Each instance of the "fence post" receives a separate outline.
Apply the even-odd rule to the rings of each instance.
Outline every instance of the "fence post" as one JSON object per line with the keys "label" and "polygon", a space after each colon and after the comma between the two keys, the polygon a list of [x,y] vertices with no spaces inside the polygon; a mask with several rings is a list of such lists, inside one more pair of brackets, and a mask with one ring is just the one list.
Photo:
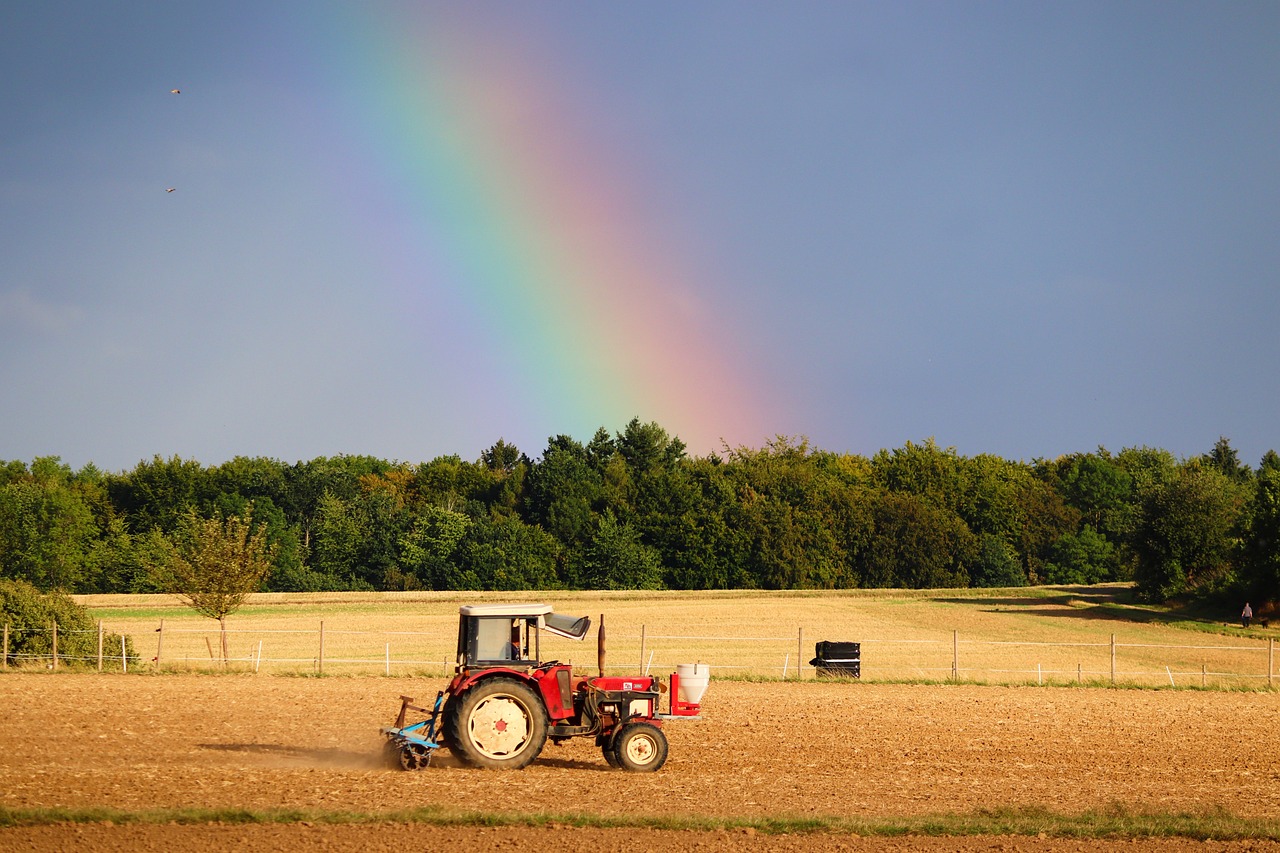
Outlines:
{"label": "fence post", "polygon": [[3,653],[0,657],[0,668],[7,669],[7,660],[9,648],[9,623],[6,622],[3,630]]}
{"label": "fence post", "polygon": [[103,647],[104,641],[102,620],[97,620],[97,671],[101,674],[103,667],[103,661],[104,651]]}
{"label": "fence post", "polygon": [[124,633],[121,634],[121,648],[122,670],[123,673],[127,673],[127,668],[128,662],[127,658],[126,637]]}
{"label": "fence post", "polygon": [[802,679],[802,667],[804,643],[804,631],[803,626],[799,626],[798,633],[796,680],[798,681]]}
{"label": "fence post", "polygon": [[1110,637],[1110,670],[1111,683],[1115,684],[1116,668],[1116,641],[1115,634],[1111,634]]}
{"label": "fence post", "polygon": [[952,675],[953,681],[958,681],[958,630],[953,630],[953,658]]}
{"label": "fence post", "polygon": [[52,668],[56,673],[58,665],[58,638],[57,623],[55,618],[52,624]]}
{"label": "fence post", "polygon": [[647,673],[645,666],[646,627],[643,623],[641,627],[640,648],[640,671],[643,673]]}
{"label": "fence post", "polygon": [[156,671],[160,671],[162,664],[162,657],[164,630],[164,619],[162,618],[157,629],[158,636],[156,662]]}
{"label": "fence post", "polygon": [[323,674],[325,647],[325,641],[324,622],[322,619],[320,622],[319,649],[318,666],[318,674]]}
{"label": "fence post", "polygon": [[1273,684],[1273,676],[1274,642],[1274,638],[1268,638],[1268,685],[1270,688]]}

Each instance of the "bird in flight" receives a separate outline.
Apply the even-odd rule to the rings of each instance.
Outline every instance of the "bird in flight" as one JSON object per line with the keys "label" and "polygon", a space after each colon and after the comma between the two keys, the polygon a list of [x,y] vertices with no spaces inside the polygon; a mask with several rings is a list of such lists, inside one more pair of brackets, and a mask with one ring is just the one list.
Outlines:
{"label": "bird in flight", "polygon": [[171,193],[175,191],[177,187],[169,187],[165,189],[166,193]]}
{"label": "bird in flight", "polygon": [[172,94],[180,94],[182,90],[175,88],[170,90],[171,95]]}

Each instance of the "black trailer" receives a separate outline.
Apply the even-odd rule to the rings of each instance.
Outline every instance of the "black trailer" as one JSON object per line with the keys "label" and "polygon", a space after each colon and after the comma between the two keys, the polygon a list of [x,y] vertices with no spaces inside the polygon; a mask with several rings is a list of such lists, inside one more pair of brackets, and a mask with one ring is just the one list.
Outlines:
{"label": "black trailer", "polygon": [[860,678],[860,642],[822,641],[815,644],[815,657],[810,661],[810,665],[815,667],[818,676],[851,677]]}

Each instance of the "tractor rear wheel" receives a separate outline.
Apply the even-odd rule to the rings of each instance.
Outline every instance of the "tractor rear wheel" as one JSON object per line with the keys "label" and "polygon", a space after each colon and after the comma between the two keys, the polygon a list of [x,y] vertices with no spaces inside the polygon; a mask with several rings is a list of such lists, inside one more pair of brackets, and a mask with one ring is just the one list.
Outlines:
{"label": "tractor rear wheel", "polygon": [[449,749],[465,763],[473,766],[496,769],[519,769],[528,765],[540,754],[547,737],[547,714],[541,699],[528,684],[509,678],[491,678],[482,681],[450,701],[458,703],[455,712],[447,716]]}
{"label": "tractor rear wheel", "polygon": [[661,729],[649,723],[631,723],[621,727],[613,741],[613,748],[616,765],[627,771],[638,772],[655,772],[663,766],[668,754],[668,743]]}

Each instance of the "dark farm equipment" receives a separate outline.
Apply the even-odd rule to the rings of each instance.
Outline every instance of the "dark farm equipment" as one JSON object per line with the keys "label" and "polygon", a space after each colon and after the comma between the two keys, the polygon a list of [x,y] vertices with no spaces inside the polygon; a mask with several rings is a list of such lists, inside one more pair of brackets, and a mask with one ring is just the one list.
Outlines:
{"label": "dark farm equipment", "polygon": [[[460,607],[456,674],[430,707],[416,706],[412,697],[401,696],[401,708],[394,726],[382,729],[390,753],[405,770],[427,767],[435,750],[443,746],[468,766],[499,769],[521,769],[537,758],[549,738],[555,745],[576,737],[592,737],[610,766],[637,772],[653,772],[664,766],[669,747],[662,727],[664,719],[699,716],[701,691],[677,698],[679,683],[675,677],[669,714],[660,714],[660,694],[669,689],[651,676],[604,676],[605,636],[602,623],[598,633],[599,676],[574,675],[570,664],[540,658],[542,631],[580,641],[588,634],[590,619],[557,614],[546,604],[485,604]],[[697,685],[705,688],[705,666]],[[408,723],[410,712],[422,719]]]}
{"label": "dark farm equipment", "polygon": [[822,641],[815,644],[815,657],[808,662],[815,667],[818,676],[849,677],[860,678],[860,642]]}

